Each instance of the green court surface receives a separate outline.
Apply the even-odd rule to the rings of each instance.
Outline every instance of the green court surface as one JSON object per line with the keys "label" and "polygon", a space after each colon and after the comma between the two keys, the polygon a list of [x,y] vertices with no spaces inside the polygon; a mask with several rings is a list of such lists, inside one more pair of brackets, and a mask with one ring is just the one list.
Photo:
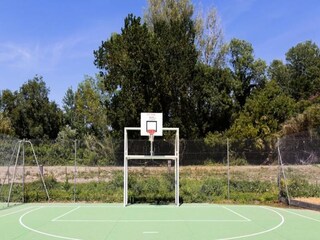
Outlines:
{"label": "green court surface", "polygon": [[7,240],[39,240],[55,239],[78,240],[123,240],[127,239],[142,240],[220,240],[243,239],[268,240],[280,240],[284,239],[297,240],[302,240],[320,239],[320,213],[314,211],[263,206],[237,205],[191,204],[184,204],[179,207],[172,205],[164,206],[142,205],[133,205],[125,207],[120,204],[25,204],[0,210],[0,240]]}

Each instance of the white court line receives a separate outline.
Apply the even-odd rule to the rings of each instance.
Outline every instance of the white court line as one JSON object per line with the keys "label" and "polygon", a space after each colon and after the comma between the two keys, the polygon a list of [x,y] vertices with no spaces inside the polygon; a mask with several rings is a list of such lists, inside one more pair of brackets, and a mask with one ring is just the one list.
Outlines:
{"label": "white court line", "polygon": [[284,211],[290,213],[294,215],[300,216],[300,217],[304,218],[318,222],[320,222],[320,220],[310,217],[296,213],[285,209],[279,208],[278,210]]}
{"label": "white court line", "polygon": [[17,213],[30,209],[35,207],[33,206],[25,208],[24,208],[16,211],[5,214],[0,216],[0,218],[3,217],[15,214],[16,213]]}
{"label": "white court line", "polygon": [[[110,219],[109,220],[105,219],[59,219],[61,218],[76,210],[80,208],[80,206],[79,206],[75,209],[73,209],[66,213],[52,220],[54,222],[98,222],[96,223],[103,222],[115,222],[124,223],[137,222],[135,223],[142,222],[247,222],[251,221],[250,219],[228,208],[223,206],[225,209],[242,218],[244,220],[235,219],[237,220],[216,219],[194,219],[190,220],[180,219],[166,219],[162,220],[152,219],[140,219],[142,220],[136,219],[131,220],[127,219],[120,220],[118,219],[116,220]],[[146,206],[138,206],[138,208],[141,208]],[[145,207],[149,208],[149,205]],[[172,207],[176,208],[176,205]],[[211,205],[206,205],[207,207]],[[205,204],[202,206],[205,207]],[[167,207],[169,206],[165,206],[163,207]],[[161,209],[160,207],[159,210]]]}
{"label": "white court line", "polygon": [[79,206],[75,208],[57,217],[51,220],[53,222],[54,222],[63,217],[79,209],[81,207]]}
{"label": "white court line", "polygon": [[230,209],[224,206],[221,207],[231,212],[244,219],[247,221],[251,221],[252,220],[248,218]]}
{"label": "white court line", "polygon": [[267,230],[250,234],[240,236],[225,238],[215,239],[218,240],[231,240],[244,238],[251,237],[264,234],[269,232],[273,231],[282,226],[285,221],[284,217],[281,214],[274,210],[266,207],[260,207],[262,208],[273,212],[277,214],[281,218],[281,222],[277,225],[274,227]]}
{"label": "white court line", "polygon": [[248,222],[248,220],[220,220],[216,219],[210,220],[194,220],[176,219],[159,220],[153,219],[145,219],[137,220],[139,219],[131,220],[112,220],[100,219],[102,220],[94,219],[85,219],[81,220],[75,219],[66,220],[62,219],[64,220],[56,220],[55,222],[97,222],[110,222],[123,223],[127,223],[134,222],[132,223],[147,222]]}
{"label": "white court line", "polygon": [[145,231],[147,232],[143,232],[143,234],[158,234],[160,232],[152,231]]}
{"label": "white court line", "polygon": [[19,219],[19,221],[20,225],[29,230],[36,233],[51,237],[56,238],[68,240],[80,240],[82,239],[68,237],[52,234],[51,234],[34,229],[30,227],[23,223],[23,218],[28,214],[35,211],[43,208],[44,207],[40,207],[33,209],[23,214]]}
{"label": "white court line", "polygon": [[[231,237],[216,239],[214,240],[229,240],[245,238],[251,237],[264,234],[275,230],[282,226],[284,224],[285,220],[283,216],[278,212],[270,208],[266,207],[259,207],[275,213],[281,218],[281,222],[275,226],[271,228],[264,231],[254,233],[250,234],[232,237]],[[27,212],[22,215],[19,220],[21,226],[22,226],[27,229],[36,233],[55,238],[63,239],[68,240],[81,240],[81,239],[69,237],[58,235],[48,233],[40,231],[30,227],[25,224],[24,225],[23,219],[26,215],[31,213],[37,210],[43,209],[45,207],[38,207]]]}

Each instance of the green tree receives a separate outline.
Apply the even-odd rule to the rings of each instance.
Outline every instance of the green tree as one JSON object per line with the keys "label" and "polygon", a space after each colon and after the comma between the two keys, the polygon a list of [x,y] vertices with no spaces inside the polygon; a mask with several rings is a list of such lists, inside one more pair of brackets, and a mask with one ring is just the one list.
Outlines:
{"label": "green tree", "polygon": [[[272,161],[272,155],[274,148],[274,142],[283,122],[295,113],[295,101],[282,91],[277,82],[273,80],[266,83],[265,87],[260,89],[256,89],[248,99],[238,117],[234,122],[231,127],[226,133],[232,146],[233,152],[232,154],[233,160],[258,164],[262,164],[264,162]],[[211,135],[212,140],[207,138],[207,142],[214,142],[215,138],[220,137],[216,135]]]}
{"label": "green tree", "polygon": [[[104,101],[102,89],[100,85],[100,80],[90,77],[86,77],[86,79],[78,85],[78,88],[74,95],[74,126],[81,136],[88,134],[92,134],[99,138],[107,137],[109,135],[108,133],[107,110]],[[66,93],[71,96],[70,91]]]}
{"label": "green tree", "polygon": [[247,98],[250,96],[253,89],[263,86],[266,80],[266,64],[263,60],[259,59],[255,60],[253,53],[253,48],[251,44],[243,40],[236,39],[232,39],[229,45],[229,61],[234,80],[234,96],[236,100],[241,108],[245,105]]}
{"label": "green tree", "polygon": [[64,124],[74,128],[75,120],[75,94],[72,89],[73,88],[68,88],[68,89],[63,99],[64,120]]}
{"label": "green tree", "polygon": [[0,134],[11,135],[14,133],[13,128],[11,122],[11,120],[7,117],[3,114],[5,113],[0,112]]}
{"label": "green tree", "polygon": [[320,104],[316,103],[308,107],[301,113],[292,117],[293,118],[288,118],[286,122],[283,124],[282,131],[284,135],[288,135],[291,134],[304,132],[308,131],[310,135],[314,132],[318,132],[316,133],[320,135]]}
{"label": "green tree", "polygon": [[259,90],[255,91],[253,95],[249,97],[244,107],[239,116],[228,131],[228,135],[230,138],[243,139],[256,139],[257,141],[261,141],[266,138],[273,136],[276,132],[280,130],[281,123],[282,123],[289,117],[295,113],[295,101],[284,93],[276,82],[273,80],[268,82],[265,87]]}
{"label": "green tree", "polygon": [[45,84],[41,76],[36,76],[31,80],[21,86],[20,90],[13,93],[8,90],[3,91],[2,100],[2,107],[5,113],[10,119],[16,135],[21,138],[46,138],[55,139],[58,133],[62,123],[62,113],[55,102],[50,102],[48,97],[49,91]]}
{"label": "green tree", "polygon": [[289,80],[290,78],[289,71],[286,65],[280,60],[273,60],[269,67],[268,68],[268,76],[270,80],[275,80],[284,92],[288,94],[290,93],[290,89]]}
{"label": "green tree", "polygon": [[288,84],[290,87],[290,93],[296,100],[302,99],[306,99],[316,94],[319,94],[320,84],[320,50],[318,46],[314,43],[310,41],[305,41],[307,42],[300,43],[290,49],[286,54],[287,67],[289,72],[290,76]]}
{"label": "green tree", "polygon": [[213,132],[217,131],[222,132],[230,127],[232,115],[234,112],[233,100],[231,96],[232,90],[232,77],[231,72],[227,69],[215,68],[202,64],[197,64],[197,73],[195,77],[192,92],[192,99],[194,103],[194,120],[197,125],[198,132],[200,137],[204,137],[209,132]]}
{"label": "green tree", "polygon": [[94,52],[95,56],[95,65],[101,69],[101,74],[104,79],[105,90],[108,96],[106,102],[108,109],[108,116],[112,128],[119,137],[125,126],[139,126],[140,112],[147,111],[161,111],[157,97],[159,95],[155,86],[160,84],[156,76],[159,66],[155,65],[156,52],[152,42],[152,36],[145,24],[141,24],[141,19],[130,14],[125,20],[125,24],[121,31],[121,34],[113,34],[109,40],[103,42],[97,51]]}
{"label": "green tree", "polygon": [[192,112],[189,110],[192,109],[190,98],[190,87],[194,73],[195,65],[197,61],[197,53],[194,44],[194,35],[193,22],[190,15],[182,16],[176,19],[172,19],[168,22],[161,19],[153,22],[153,32],[150,31],[146,24],[142,24],[140,18],[129,15],[125,20],[125,25],[120,34],[115,34],[107,41],[103,42],[101,47],[95,53],[95,64],[101,69],[105,71],[101,74],[104,76],[106,88],[110,96],[109,109],[110,109],[109,116],[113,129],[120,134],[125,126],[139,126],[139,122],[140,112],[150,111],[163,112],[164,116],[164,123],[170,126],[178,126],[181,130],[182,136],[192,135],[196,132],[194,128]]}
{"label": "green tree", "polygon": [[161,22],[165,22],[169,24],[172,21],[182,21],[185,16],[192,16],[194,11],[193,3],[189,0],[148,0],[148,5],[145,12],[144,17],[144,21],[151,30],[153,30],[155,26],[155,23]]}
{"label": "green tree", "polygon": [[197,129],[194,124],[194,114],[189,110],[194,109],[192,100],[190,98],[195,71],[195,67],[197,62],[198,54],[194,44],[195,38],[195,31],[191,13],[179,17],[182,20],[171,19],[170,23],[163,21],[154,22],[154,33],[159,47],[160,45],[159,53],[156,64],[159,66],[159,74],[161,85],[158,92],[160,93],[159,97],[164,118],[164,122],[169,124],[171,126],[178,126],[183,137],[197,137]]}

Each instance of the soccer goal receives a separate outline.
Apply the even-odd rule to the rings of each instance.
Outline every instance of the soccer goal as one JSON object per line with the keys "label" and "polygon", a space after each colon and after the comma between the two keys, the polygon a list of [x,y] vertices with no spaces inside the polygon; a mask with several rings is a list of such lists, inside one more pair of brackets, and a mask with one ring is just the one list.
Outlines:
{"label": "soccer goal", "polygon": [[[175,204],[179,207],[179,128],[169,128],[163,127],[163,118],[162,113],[141,113],[140,127],[125,127],[124,130],[124,201],[123,199],[124,206],[128,206],[128,196],[129,172],[128,168],[132,163],[140,161],[140,163],[144,161],[144,167],[150,166],[150,163],[165,161],[168,163],[168,167],[169,169],[172,161],[174,162],[174,194]],[[162,138],[162,143],[166,142],[168,144],[173,147],[171,151],[162,151],[159,143],[155,144],[155,137]],[[131,141],[135,137],[141,137],[139,138],[148,137],[150,146],[143,145],[139,151],[139,141]],[[171,141],[166,141],[165,136],[171,137]],[[141,132],[138,135],[137,132]]]}

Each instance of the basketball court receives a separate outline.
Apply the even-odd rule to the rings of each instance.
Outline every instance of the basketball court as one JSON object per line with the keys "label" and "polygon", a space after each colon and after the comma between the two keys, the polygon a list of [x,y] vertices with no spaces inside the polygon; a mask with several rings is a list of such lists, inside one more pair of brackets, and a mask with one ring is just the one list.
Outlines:
{"label": "basketball court", "polygon": [[[17,204],[10,207],[3,206],[0,212],[0,240],[47,240],[54,239],[77,240],[121,240],[125,239],[144,240],[157,240],[161,239],[170,240],[221,240],[244,239],[267,240],[273,239],[284,240],[319,239],[320,233],[320,213],[315,211],[265,206],[251,205],[181,204],[179,196],[179,128],[166,128],[162,126],[162,113],[142,113],[141,118],[141,127],[128,127],[124,129],[123,203],[106,204],[84,203],[39,203]],[[128,185],[129,168],[135,160],[150,160],[154,161],[169,160],[174,160],[174,201],[170,204],[157,205],[147,204],[129,204]],[[131,131],[140,131],[140,135],[148,137],[150,143],[147,154],[142,154],[131,148],[129,136]],[[165,137],[171,136],[172,151],[166,154],[158,154],[153,145],[155,136],[160,137],[164,136],[163,132],[170,132]],[[8,173],[6,177],[9,187],[8,200],[9,204],[16,171],[15,169],[11,182]],[[16,170],[19,154],[19,150],[14,161]],[[49,195],[45,184],[42,178],[43,185],[49,200]]]}
{"label": "basketball court", "polygon": [[196,239],[203,240],[256,239],[260,240],[281,239],[299,240],[304,239],[318,239],[320,234],[320,213],[308,210],[275,208],[266,206],[234,205],[192,204],[184,204],[179,207],[172,205],[155,206],[151,205],[130,205],[125,207],[121,204],[25,204],[0,210],[1,240],[11,239],[36,240],[57,239],[78,240],[135,239],[139,240],[143,239],[192,240]]}

